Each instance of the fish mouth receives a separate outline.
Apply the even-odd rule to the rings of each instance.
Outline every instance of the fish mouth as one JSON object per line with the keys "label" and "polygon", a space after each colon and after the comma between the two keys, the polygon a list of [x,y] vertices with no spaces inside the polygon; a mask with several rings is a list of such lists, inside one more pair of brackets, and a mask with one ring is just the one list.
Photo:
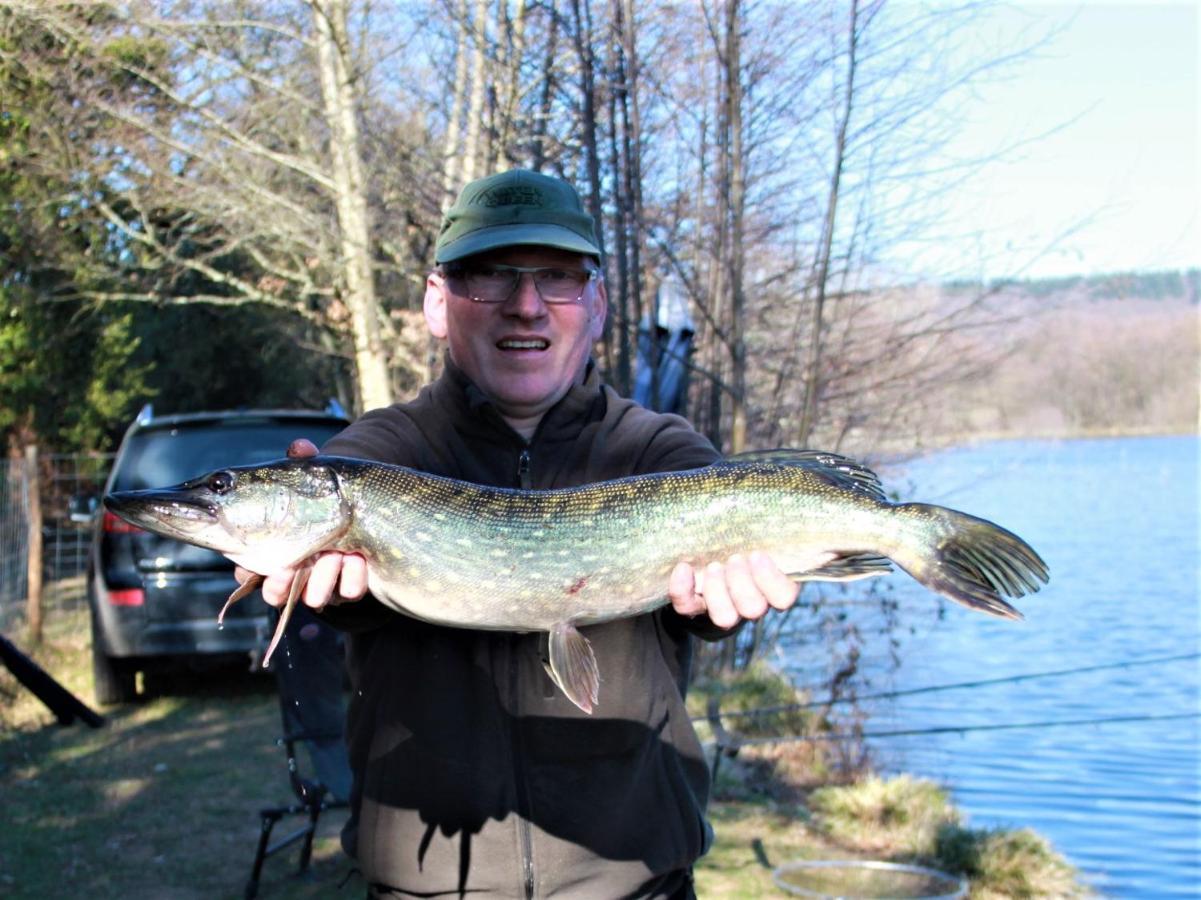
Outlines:
{"label": "fish mouth", "polygon": [[167,529],[175,532],[189,531],[216,523],[218,516],[218,508],[214,503],[190,491],[168,490],[140,490],[114,492],[103,497],[103,504],[109,511],[128,522],[150,531],[161,532]]}

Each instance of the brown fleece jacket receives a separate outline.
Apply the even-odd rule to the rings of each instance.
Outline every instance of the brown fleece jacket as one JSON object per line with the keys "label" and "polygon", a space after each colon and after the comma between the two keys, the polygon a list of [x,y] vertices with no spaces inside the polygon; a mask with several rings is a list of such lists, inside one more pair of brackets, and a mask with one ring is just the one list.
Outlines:
{"label": "brown fleece jacket", "polygon": [[[709,785],[707,767],[683,702],[691,657],[690,634],[721,635],[706,619],[685,620],[668,607],[644,616],[583,628],[595,650],[602,678],[598,711],[587,717],[555,688],[544,670],[542,636],[439,627],[395,613],[370,599],[326,609],[325,618],[348,633],[348,662],[353,690],[347,732],[355,784],[343,842],[377,895],[603,898],[669,896],[682,887],[693,862],[707,850],[712,835],[704,817]],[[700,467],[719,458],[713,447],[681,418],[648,411],[604,386],[594,371],[547,414],[529,443],[511,429],[482,394],[448,361],[446,372],[413,401],[366,414],[323,448],[324,453],[371,459],[487,485],[539,489],[566,487],[637,474]]]}

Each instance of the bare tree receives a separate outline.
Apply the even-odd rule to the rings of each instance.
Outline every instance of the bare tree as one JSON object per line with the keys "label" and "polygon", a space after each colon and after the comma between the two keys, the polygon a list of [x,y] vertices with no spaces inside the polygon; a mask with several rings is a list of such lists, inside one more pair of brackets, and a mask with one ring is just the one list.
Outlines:
{"label": "bare tree", "polygon": [[[94,65],[141,83],[156,103],[132,104],[97,87],[89,95],[91,113],[106,120],[109,165],[104,169],[76,161],[85,176],[118,188],[119,201],[97,200],[115,233],[128,245],[146,277],[133,291],[123,286],[89,293],[89,299],[153,300],[159,302],[259,303],[285,309],[350,342],[361,408],[391,402],[390,369],[415,370],[420,364],[411,344],[397,338],[373,291],[381,256],[370,212],[371,189],[361,141],[363,50],[350,39],[345,0],[314,0],[304,8],[230,7],[224,4],[137,2],[116,10],[104,3],[20,6],[17,10],[62,40],[91,50]],[[182,289],[185,276],[196,286]]]}

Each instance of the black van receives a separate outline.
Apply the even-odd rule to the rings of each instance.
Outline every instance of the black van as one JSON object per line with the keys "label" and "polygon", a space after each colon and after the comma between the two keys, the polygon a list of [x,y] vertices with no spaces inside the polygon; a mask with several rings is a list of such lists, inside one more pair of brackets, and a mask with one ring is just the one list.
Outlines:
{"label": "black van", "polygon": [[[273,630],[269,608],[252,598],[232,607],[220,629],[215,618],[234,586],[232,563],[219,553],[144,532],[104,510],[97,517],[86,579],[91,618],[95,695],[98,703],[122,703],[136,698],[136,673],[163,662],[236,654],[261,656]],[[263,462],[282,457],[292,439],[307,438],[319,446],[349,423],[341,407],[332,401],[326,411],[250,410],[193,413],[156,417],[148,404],[125,433],[104,492],[171,486],[219,468]]]}

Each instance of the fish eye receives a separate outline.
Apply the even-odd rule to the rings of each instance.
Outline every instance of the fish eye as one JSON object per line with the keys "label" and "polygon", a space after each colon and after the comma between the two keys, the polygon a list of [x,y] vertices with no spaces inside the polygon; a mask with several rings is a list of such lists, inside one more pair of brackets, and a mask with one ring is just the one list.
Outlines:
{"label": "fish eye", "polygon": [[206,483],[208,489],[217,494],[224,494],[233,488],[235,481],[235,477],[233,473],[228,471],[220,471],[209,476]]}

